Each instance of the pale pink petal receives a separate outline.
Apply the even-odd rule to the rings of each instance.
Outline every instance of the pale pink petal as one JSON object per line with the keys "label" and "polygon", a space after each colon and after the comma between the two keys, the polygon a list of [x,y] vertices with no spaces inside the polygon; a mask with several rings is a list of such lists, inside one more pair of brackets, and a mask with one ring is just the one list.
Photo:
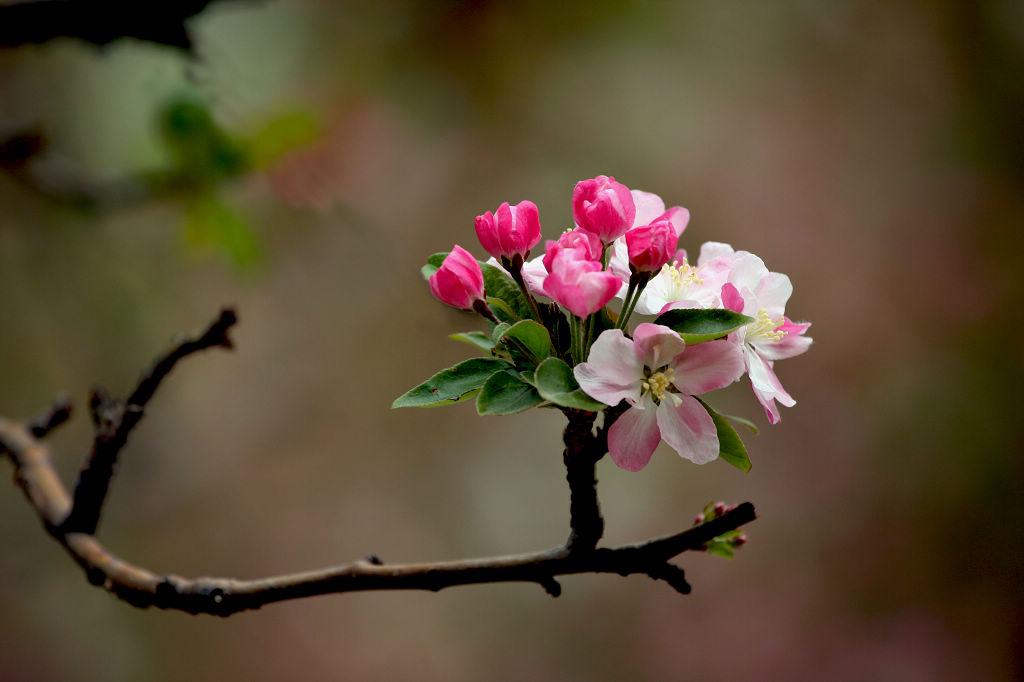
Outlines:
{"label": "pale pink petal", "polygon": [[759,344],[758,351],[766,360],[772,361],[790,358],[806,352],[812,343],[812,338],[803,335],[810,326],[810,323],[793,323],[786,317],[784,324],[776,329],[786,334],[778,341],[766,344]]}
{"label": "pale pink petal", "polygon": [[784,312],[786,304],[793,292],[793,288],[789,276],[779,273],[769,273],[763,277],[754,290],[758,304],[758,309],[764,308],[771,317],[781,316]]}
{"label": "pale pink petal", "polygon": [[746,308],[743,312],[747,314],[756,313],[761,306],[754,295],[747,296],[747,292],[754,294],[758,289],[763,279],[770,274],[762,259],[751,253],[744,251],[738,251],[727,281],[733,284],[744,297],[746,304]]}
{"label": "pale pink petal", "polygon": [[747,363],[747,368],[753,391],[758,400],[765,409],[770,423],[776,425],[781,419],[775,400],[789,408],[797,403],[785,390],[775,374],[771,364],[762,359],[756,352],[748,348],[745,352]]}
{"label": "pale pink petal", "polygon": [[645,396],[641,405],[630,408],[613,423],[608,432],[608,441],[609,455],[616,465],[629,471],[639,471],[647,465],[661,438],[658,425],[658,411],[649,396]]}
{"label": "pale pink petal", "polygon": [[551,298],[545,291],[543,285],[544,280],[549,273],[544,265],[542,256],[539,256],[524,263],[522,270],[522,275],[531,292],[535,294]]}
{"label": "pale pink petal", "polygon": [[682,457],[698,464],[704,464],[717,458],[719,453],[719,443],[714,423],[709,414],[697,400],[689,396],[679,395],[680,402],[677,407],[671,400],[664,400],[657,408],[657,424],[662,439]]}
{"label": "pale pink petal", "polygon": [[688,346],[683,354],[677,358],[673,366],[674,374],[673,383],[681,393],[689,395],[698,395],[727,386],[739,379],[744,371],[744,356],[738,345],[727,340],[719,340]]}
{"label": "pale pink petal", "polygon": [[709,264],[713,261],[720,261],[722,262],[734,260],[736,252],[731,245],[725,243],[715,242],[705,242],[701,248],[698,260],[699,265]]}
{"label": "pale pink petal", "polygon": [[628,248],[624,236],[615,240],[612,245],[610,251],[610,255],[607,269],[623,280],[623,285],[617,295],[619,297],[623,299],[628,290],[628,281],[631,275],[629,265]]}
{"label": "pale pink petal", "polygon": [[632,226],[640,226],[648,224],[665,212],[665,205],[663,200],[656,194],[638,190],[631,190],[631,194],[633,199],[636,210],[634,221]]}
{"label": "pale pink petal", "polygon": [[657,369],[670,363],[686,349],[686,345],[678,333],[668,327],[651,323],[640,323],[633,332],[634,347],[633,351],[646,367]]}
{"label": "pale pink petal", "polygon": [[633,351],[634,342],[625,337],[621,330],[606,330],[597,339],[591,347],[587,361],[574,367],[574,375],[584,392],[596,399],[609,405],[617,405],[622,399],[626,399],[632,404],[636,404],[640,398],[643,375],[643,364]]}

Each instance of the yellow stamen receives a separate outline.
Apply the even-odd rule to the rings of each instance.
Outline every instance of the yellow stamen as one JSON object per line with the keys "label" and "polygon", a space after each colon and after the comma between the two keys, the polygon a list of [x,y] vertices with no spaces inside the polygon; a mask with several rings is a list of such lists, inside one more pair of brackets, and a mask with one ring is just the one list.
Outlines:
{"label": "yellow stamen", "polygon": [[771,318],[768,314],[766,308],[761,308],[757,313],[755,317],[755,321],[751,323],[750,328],[747,334],[747,338],[756,337],[760,340],[764,340],[770,342],[776,342],[782,339],[788,332],[778,330],[785,322],[784,317]]}
{"label": "yellow stamen", "polygon": [[670,392],[675,371],[671,368],[667,368],[661,371],[655,372],[642,383],[642,389],[650,393],[656,402],[660,404],[666,397],[672,401],[675,406],[681,405],[682,400],[675,394]]}

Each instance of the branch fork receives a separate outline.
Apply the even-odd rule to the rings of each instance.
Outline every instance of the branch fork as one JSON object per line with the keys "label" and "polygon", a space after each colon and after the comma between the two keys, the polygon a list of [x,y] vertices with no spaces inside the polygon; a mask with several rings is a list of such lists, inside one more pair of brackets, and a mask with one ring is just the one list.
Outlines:
{"label": "branch fork", "polygon": [[511,556],[416,564],[386,564],[373,554],[356,562],[301,573],[251,580],[205,577],[192,579],[159,573],[128,563],[105,548],[95,537],[103,505],[120,453],[159,386],[181,359],[208,348],[233,348],[228,332],[238,321],[232,309],[225,309],[200,335],[182,339],[144,373],[134,391],[124,400],[113,399],[101,389],[95,389],[89,403],[95,430],[92,448],[72,494],[64,486],[41,439],[71,417],[71,403],[64,397],[27,424],[0,418],[0,456],[7,454],[15,467],[15,479],[42,521],[45,528],[84,570],[88,581],[132,605],[225,616],[280,601],[342,592],[393,589],[438,591],[450,586],[500,582],[535,582],[555,598],[562,592],[557,576],[585,573],[642,574],[663,581],[682,595],[691,592],[682,569],[670,561],[682,552],[702,550],[708,542],[757,518],[752,504],[743,503],[721,515],[673,535],[615,548],[598,547],[604,528],[596,489],[596,464],[607,451],[607,430],[623,409],[606,408],[602,425],[595,430],[597,413],[567,409],[563,459],[570,490],[570,533],[565,545],[548,550]]}

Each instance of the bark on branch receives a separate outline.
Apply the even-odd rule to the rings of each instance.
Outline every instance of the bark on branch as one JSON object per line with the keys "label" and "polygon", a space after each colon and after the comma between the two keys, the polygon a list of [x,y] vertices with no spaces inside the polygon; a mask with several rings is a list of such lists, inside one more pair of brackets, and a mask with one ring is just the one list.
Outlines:
{"label": "bark on branch", "polygon": [[70,417],[70,403],[63,399],[26,425],[0,417],[0,456],[7,454],[14,465],[16,480],[48,531],[85,571],[88,580],[133,605],[226,616],[274,602],[341,592],[388,589],[437,591],[455,585],[504,582],[535,582],[555,597],[562,591],[557,576],[584,573],[642,574],[665,582],[682,594],[691,592],[682,569],[669,561],[683,552],[703,549],[708,542],[757,518],[751,503],[742,504],[720,516],[671,536],[614,548],[596,547],[604,530],[596,491],[595,464],[606,452],[606,430],[621,412],[607,409],[603,426],[594,434],[595,413],[568,410],[564,456],[570,488],[570,536],[564,546],[544,551],[509,556],[418,564],[385,564],[373,555],[357,562],[312,571],[254,580],[203,577],[193,579],[159,573],[128,563],[105,548],[95,537],[100,510],[114,472],[117,455],[159,385],[181,358],[210,347],[232,347],[226,332],[237,322],[233,312],[226,309],[201,335],[181,341],[146,372],[131,395],[121,402],[95,392],[91,407],[97,429],[93,449],[71,497],[54,468],[49,451],[39,440]]}

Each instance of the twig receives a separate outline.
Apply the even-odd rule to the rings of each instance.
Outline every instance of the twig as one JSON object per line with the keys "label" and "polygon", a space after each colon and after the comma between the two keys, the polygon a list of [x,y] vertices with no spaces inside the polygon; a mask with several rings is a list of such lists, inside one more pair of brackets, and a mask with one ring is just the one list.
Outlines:
{"label": "twig", "polygon": [[150,369],[143,374],[131,395],[124,401],[113,400],[100,388],[94,389],[90,402],[90,409],[96,429],[92,450],[86,463],[79,475],[71,511],[62,524],[65,532],[95,533],[111,479],[114,473],[119,452],[126,445],[129,434],[141,420],[146,406],[163,380],[167,377],[177,362],[191,354],[213,347],[233,348],[232,342],[226,333],[238,321],[233,309],[225,308],[200,336],[183,339],[170,351],[156,361]]}
{"label": "twig", "polygon": [[[682,569],[668,562],[683,551],[703,549],[707,541],[756,519],[753,506],[746,502],[718,517],[674,535],[616,548],[596,548],[603,526],[597,499],[594,464],[604,454],[605,434],[618,413],[606,414],[604,426],[593,434],[594,413],[570,411],[565,435],[567,474],[571,489],[570,519],[571,536],[564,546],[540,552],[458,561],[414,564],[386,564],[373,554],[357,562],[313,571],[254,580],[223,578],[187,578],[154,572],[127,562],[110,552],[94,536],[95,524],[87,532],[71,523],[82,486],[84,504],[101,505],[118,452],[159,384],[181,358],[202,349],[217,346],[231,347],[226,331],[236,322],[232,312],[226,310],[200,337],[184,341],[155,363],[124,404],[94,393],[93,410],[98,426],[97,444],[77,488],[74,504],[53,466],[49,451],[37,440],[68,418],[71,406],[61,400],[26,426],[0,417],[0,456],[6,453],[14,463],[17,482],[51,534],[84,570],[90,583],[106,589],[131,605],[226,616],[275,602],[334,593],[371,590],[438,590],[457,585],[504,582],[535,582],[555,598],[562,592],[557,576],[584,573],[642,574],[665,582],[683,595],[691,590]],[[108,465],[102,472],[95,464],[98,450]],[[89,490],[91,476],[97,476],[95,490]]]}

